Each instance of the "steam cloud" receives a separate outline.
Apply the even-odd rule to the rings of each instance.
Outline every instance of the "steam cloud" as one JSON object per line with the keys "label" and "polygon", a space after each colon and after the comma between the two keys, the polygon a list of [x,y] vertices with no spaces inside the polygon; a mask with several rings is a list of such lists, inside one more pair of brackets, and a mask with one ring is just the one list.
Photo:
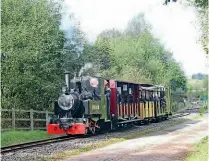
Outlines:
{"label": "steam cloud", "polygon": [[90,69],[94,66],[93,65],[92,63],[87,63],[80,69],[78,77],[79,76],[80,77],[83,73],[89,69]]}

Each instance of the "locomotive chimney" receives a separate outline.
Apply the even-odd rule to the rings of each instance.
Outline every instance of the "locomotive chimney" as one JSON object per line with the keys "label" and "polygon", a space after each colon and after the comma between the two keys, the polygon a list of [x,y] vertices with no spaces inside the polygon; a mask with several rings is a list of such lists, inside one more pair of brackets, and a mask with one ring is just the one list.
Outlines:
{"label": "locomotive chimney", "polygon": [[70,73],[71,72],[67,71],[63,74],[65,74],[65,80],[69,93],[71,89],[70,88]]}

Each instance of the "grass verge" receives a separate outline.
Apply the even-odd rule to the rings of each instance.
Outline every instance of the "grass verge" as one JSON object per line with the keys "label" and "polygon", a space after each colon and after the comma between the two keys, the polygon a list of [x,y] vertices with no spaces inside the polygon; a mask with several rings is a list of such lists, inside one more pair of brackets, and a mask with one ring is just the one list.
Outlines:
{"label": "grass verge", "polygon": [[193,148],[193,152],[188,153],[187,157],[186,157],[185,161],[208,161],[208,136],[204,138]]}
{"label": "grass verge", "polygon": [[45,132],[47,131],[36,130],[38,131],[12,131],[2,132],[1,135],[1,147],[17,144],[22,143],[34,141],[45,139],[48,139],[54,137],[54,136],[49,135]]}
{"label": "grass verge", "polygon": [[201,118],[205,115],[203,114],[209,109],[207,108],[203,108],[203,107],[199,109],[199,115],[195,116],[197,117],[192,118],[192,120],[196,120]]}
{"label": "grass verge", "polygon": [[173,123],[170,124],[156,129],[151,129],[141,132],[132,133],[122,136],[124,137],[118,138],[111,138],[105,141],[101,141],[94,144],[85,146],[78,149],[76,149],[68,151],[58,153],[51,156],[49,156],[42,159],[45,161],[56,161],[73,156],[74,155],[78,155],[82,153],[82,152],[86,152],[99,148],[105,147],[105,146],[130,139],[138,138],[154,132],[160,131],[169,127],[174,126],[182,123],[186,121],[181,120],[183,121],[180,121]]}
{"label": "grass verge", "polygon": [[203,108],[203,107],[199,109],[199,112],[201,116],[209,109],[207,108]]}

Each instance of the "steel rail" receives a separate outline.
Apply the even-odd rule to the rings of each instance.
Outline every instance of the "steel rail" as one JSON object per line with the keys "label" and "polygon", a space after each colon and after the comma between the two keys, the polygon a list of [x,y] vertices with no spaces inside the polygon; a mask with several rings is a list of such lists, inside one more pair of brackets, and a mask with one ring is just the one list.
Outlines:
{"label": "steel rail", "polygon": [[42,140],[30,142],[18,144],[4,147],[1,147],[1,154],[11,152],[18,150],[30,148],[39,146],[48,144],[53,143],[65,141],[78,138],[80,137],[72,136],[64,136],[60,137],[54,138]]}
{"label": "steel rail", "polygon": [[[189,108],[185,109],[186,110],[182,113],[171,116],[171,120],[173,118],[183,117],[189,115],[190,115],[192,110],[199,109],[199,108],[194,105],[196,104],[192,104]],[[188,111],[188,113],[185,113],[185,111]],[[195,109],[195,107],[196,107],[196,108]]]}

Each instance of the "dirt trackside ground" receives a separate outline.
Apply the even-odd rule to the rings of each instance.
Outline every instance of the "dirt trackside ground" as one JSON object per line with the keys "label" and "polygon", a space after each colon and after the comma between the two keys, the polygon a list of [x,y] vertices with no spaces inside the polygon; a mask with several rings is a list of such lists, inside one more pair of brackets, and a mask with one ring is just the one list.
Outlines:
{"label": "dirt trackside ground", "polygon": [[94,150],[86,153],[82,153],[81,155],[77,156],[72,156],[64,161],[157,161],[155,160],[162,161],[183,161],[189,151],[191,151],[193,144],[198,142],[204,137],[208,135],[208,119],[209,118],[205,117],[200,119],[187,122],[174,126],[158,132],[153,133],[143,137],[136,139],[128,140],[118,143],[99,149]]}

